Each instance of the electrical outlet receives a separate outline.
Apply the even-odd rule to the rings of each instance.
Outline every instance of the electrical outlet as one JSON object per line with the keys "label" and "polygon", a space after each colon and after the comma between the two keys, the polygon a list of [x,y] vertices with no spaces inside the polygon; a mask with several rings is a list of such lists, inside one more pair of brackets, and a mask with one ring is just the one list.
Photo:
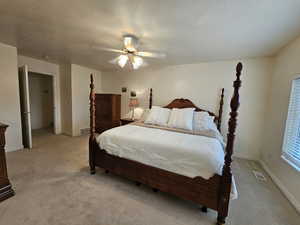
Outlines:
{"label": "electrical outlet", "polygon": [[90,134],[90,128],[84,128],[80,130],[81,135],[86,135]]}
{"label": "electrical outlet", "polygon": [[265,176],[262,172],[254,170],[252,171],[257,180],[264,181],[266,181],[266,177]]}

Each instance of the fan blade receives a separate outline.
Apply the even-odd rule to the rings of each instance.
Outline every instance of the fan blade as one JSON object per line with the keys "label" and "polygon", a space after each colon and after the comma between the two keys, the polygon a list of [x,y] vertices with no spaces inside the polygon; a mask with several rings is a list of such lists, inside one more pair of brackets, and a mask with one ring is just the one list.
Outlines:
{"label": "fan blade", "polygon": [[134,54],[140,56],[144,57],[157,58],[165,58],[166,56],[166,54],[165,53],[161,53],[155,52],[157,53],[153,52],[139,52],[141,51],[137,52]]}
{"label": "fan blade", "polygon": [[121,53],[125,54],[126,52],[122,50],[115,49],[102,47],[97,46],[93,46],[92,48],[97,50],[104,51],[112,52],[117,53]]}

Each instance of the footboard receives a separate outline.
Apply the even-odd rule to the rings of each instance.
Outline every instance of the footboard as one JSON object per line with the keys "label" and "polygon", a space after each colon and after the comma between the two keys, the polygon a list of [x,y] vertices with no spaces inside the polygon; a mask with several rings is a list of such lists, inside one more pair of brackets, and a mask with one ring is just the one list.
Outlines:
{"label": "footboard", "polygon": [[133,181],[138,182],[167,193],[175,195],[183,199],[191,201],[198,204],[204,205],[212,209],[217,210],[218,208],[218,198],[222,176],[216,175],[207,180],[200,177],[191,178],[181,175],[147,165],[134,161],[111,155],[102,150],[98,147],[96,147],[95,152],[95,165],[115,174],[125,177]]}

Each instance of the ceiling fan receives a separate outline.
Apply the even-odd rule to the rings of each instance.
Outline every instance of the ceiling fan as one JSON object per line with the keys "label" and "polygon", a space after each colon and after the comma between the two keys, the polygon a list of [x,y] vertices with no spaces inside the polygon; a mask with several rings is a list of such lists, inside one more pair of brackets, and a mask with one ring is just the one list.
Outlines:
{"label": "ceiling fan", "polygon": [[122,69],[127,63],[135,70],[139,68],[143,65],[144,66],[148,65],[144,61],[143,57],[158,58],[163,59],[161,58],[165,58],[166,55],[163,53],[154,52],[138,51],[139,40],[136,36],[128,34],[123,36],[123,48],[122,50],[107,48],[101,48],[97,47],[98,49],[111,52],[120,53],[120,55],[114,59],[108,62],[119,65]]}

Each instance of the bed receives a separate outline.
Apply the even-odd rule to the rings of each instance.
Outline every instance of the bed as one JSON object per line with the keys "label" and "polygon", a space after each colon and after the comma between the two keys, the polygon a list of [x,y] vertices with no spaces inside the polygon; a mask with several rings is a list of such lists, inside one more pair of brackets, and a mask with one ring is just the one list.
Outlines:
{"label": "bed", "polygon": [[[228,125],[227,143],[222,146],[222,142],[214,138],[206,136],[198,135],[153,127],[149,127],[139,123],[135,123],[111,129],[98,136],[98,129],[95,122],[97,115],[93,79],[91,74],[90,95],[90,127],[89,150],[89,161],[91,174],[95,174],[97,166],[107,171],[125,177],[134,181],[138,184],[144,184],[158,190],[172,194],[189,201],[202,205],[204,210],[208,208],[218,211],[217,225],[225,224],[225,220],[228,214],[228,207],[230,199],[233,195],[231,166],[239,104],[239,91],[241,84],[240,76],[242,68],[242,64],[238,63],[236,67],[236,79],[233,83],[234,91],[230,104],[231,110]],[[164,107],[169,109],[176,108],[194,108],[198,111],[205,111],[214,116],[217,127],[220,131],[223,107],[224,88],[222,90],[218,115],[195,106],[189,99],[176,99]],[[149,102],[149,108],[152,108],[152,90],[151,88]],[[186,154],[181,154],[183,148]],[[97,106],[98,111],[102,106]]]}

